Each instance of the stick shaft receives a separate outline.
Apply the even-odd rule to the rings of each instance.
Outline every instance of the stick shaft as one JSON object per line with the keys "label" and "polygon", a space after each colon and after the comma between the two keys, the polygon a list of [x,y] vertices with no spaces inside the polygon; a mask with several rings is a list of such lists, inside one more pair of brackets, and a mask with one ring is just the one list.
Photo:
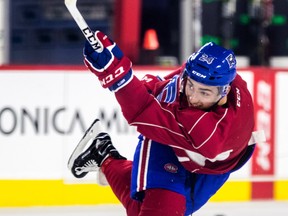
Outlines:
{"label": "stick shaft", "polygon": [[86,39],[91,45],[96,52],[101,52],[103,51],[103,47],[101,43],[95,38],[94,33],[93,33],[88,25],[81,14],[76,5],[77,1],[78,0],[65,0],[65,4],[68,10],[75,21],[82,32]]}

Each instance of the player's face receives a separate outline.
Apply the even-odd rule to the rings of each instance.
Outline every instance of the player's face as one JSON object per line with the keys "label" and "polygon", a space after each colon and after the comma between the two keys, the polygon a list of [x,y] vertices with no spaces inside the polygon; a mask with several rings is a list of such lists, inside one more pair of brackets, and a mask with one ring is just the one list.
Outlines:
{"label": "player's face", "polygon": [[208,86],[195,81],[192,79],[188,77],[186,82],[185,91],[187,99],[189,106],[191,106],[200,109],[207,109],[214,105],[217,101],[218,102],[221,97],[218,88],[215,86]]}

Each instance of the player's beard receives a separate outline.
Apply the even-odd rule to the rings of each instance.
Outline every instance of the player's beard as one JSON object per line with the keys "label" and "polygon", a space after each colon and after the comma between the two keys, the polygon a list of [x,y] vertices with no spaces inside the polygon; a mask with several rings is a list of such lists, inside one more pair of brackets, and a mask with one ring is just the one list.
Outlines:
{"label": "player's beard", "polygon": [[189,107],[192,107],[198,109],[204,109],[203,104],[201,102],[191,103],[189,99],[189,96],[187,96],[187,99]]}

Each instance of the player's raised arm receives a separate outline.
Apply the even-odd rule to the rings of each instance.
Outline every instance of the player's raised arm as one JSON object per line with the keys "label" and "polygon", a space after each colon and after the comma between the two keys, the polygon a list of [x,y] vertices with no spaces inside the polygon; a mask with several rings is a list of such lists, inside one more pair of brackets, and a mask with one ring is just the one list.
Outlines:
{"label": "player's raised arm", "polygon": [[[145,110],[145,113],[148,113],[147,108],[148,104],[155,103],[154,97],[149,94],[147,89],[143,83],[144,82],[140,80],[134,76],[133,77],[132,65],[131,61],[125,56],[115,42],[108,38],[109,37],[98,30],[95,34],[96,41],[99,41],[100,45],[104,47],[102,52],[96,52],[88,42],[86,42],[83,54],[84,54],[84,62],[88,69],[97,76],[103,88],[109,88],[110,91],[115,92],[117,100],[121,107],[125,118],[129,122],[133,121],[137,116]],[[155,111],[153,108],[153,112]]]}

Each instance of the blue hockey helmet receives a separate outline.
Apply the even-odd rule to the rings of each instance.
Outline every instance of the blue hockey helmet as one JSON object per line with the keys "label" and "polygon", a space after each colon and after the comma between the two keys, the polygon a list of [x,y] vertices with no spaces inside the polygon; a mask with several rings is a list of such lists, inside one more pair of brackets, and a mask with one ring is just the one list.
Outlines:
{"label": "blue hockey helmet", "polygon": [[209,42],[204,45],[199,51],[191,55],[188,59],[185,65],[183,77],[187,76],[196,81],[206,85],[213,86],[226,86],[230,84],[234,80],[236,76],[236,59],[234,53],[230,50],[228,50],[212,42]]}

